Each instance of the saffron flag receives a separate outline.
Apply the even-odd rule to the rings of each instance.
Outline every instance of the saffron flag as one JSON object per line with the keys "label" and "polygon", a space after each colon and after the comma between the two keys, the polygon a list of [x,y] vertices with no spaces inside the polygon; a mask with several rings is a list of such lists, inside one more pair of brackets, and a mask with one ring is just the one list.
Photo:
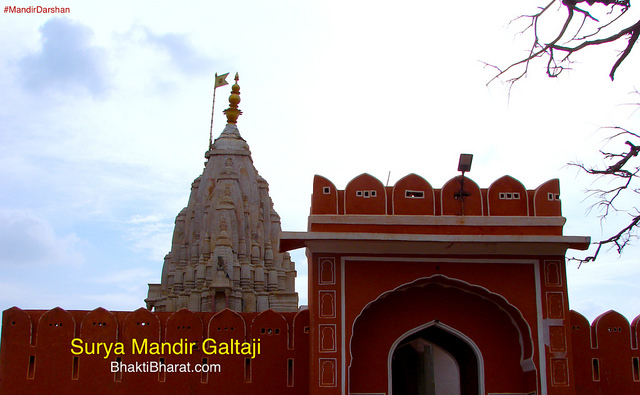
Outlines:
{"label": "saffron flag", "polygon": [[226,78],[227,77],[229,73],[225,73],[225,74],[218,76],[216,75],[214,87],[214,89],[221,86],[228,85],[228,81],[227,83]]}

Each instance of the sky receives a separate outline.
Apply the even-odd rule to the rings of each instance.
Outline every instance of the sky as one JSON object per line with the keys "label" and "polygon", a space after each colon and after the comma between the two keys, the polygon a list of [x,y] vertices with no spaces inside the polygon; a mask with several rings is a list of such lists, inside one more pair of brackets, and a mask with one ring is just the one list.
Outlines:
{"label": "sky", "polygon": [[[191,183],[202,171],[209,135],[214,74],[239,72],[243,113],[237,125],[251,148],[255,167],[270,184],[270,193],[286,231],[306,231],[313,174],[324,175],[342,190],[349,180],[366,171],[389,185],[410,173],[420,174],[437,189],[455,175],[460,152],[475,155],[470,177],[483,188],[507,173],[532,190],[550,178],[560,178],[566,235],[590,236],[595,240],[610,235],[629,215],[621,211],[601,222],[586,189],[600,186],[599,181],[580,173],[567,162],[602,165],[598,149],[619,150],[624,142],[607,144],[607,125],[637,128],[640,117],[628,103],[639,102],[634,95],[640,52],[631,53],[612,83],[607,75],[620,46],[594,50],[574,59],[573,68],[554,80],[545,77],[543,64],[535,63],[527,76],[511,88],[498,80],[486,86],[496,71],[484,64],[508,65],[526,52],[525,38],[510,20],[541,5],[537,1],[484,3],[464,0],[454,7],[415,1],[262,0],[192,2],[125,1],[95,2],[64,0],[50,6],[69,7],[69,14],[1,14],[0,19],[0,177],[0,310],[16,306],[25,309],[91,309],[133,310],[144,305],[148,283],[159,283],[164,254],[169,252],[175,216],[187,203]],[[570,306],[591,320],[613,308],[631,320],[640,313],[640,247],[633,245],[621,256],[610,250],[592,264],[567,263]],[[298,272],[297,287],[302,305],[306,303],[306,260],[303,249],[292,253]],[[216,91],[214,138],[222,132],[229,85]],[[14,1],[4,5],[23,7],[34,4]],[[568,251],[568,256],[584,256],[584,252]],[[627,199],[622,207],[632,207],[634,200]]]}

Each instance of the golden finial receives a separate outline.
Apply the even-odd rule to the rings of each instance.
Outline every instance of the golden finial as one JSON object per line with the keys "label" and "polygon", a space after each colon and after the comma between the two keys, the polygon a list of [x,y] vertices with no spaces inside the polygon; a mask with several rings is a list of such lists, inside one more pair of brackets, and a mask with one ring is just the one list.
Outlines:
{"label": "golden finial", "polygon": [[234,78],[236,82],[232,87],[232,91],[229,100],[229,108],[223,111],[227,118],[227,124],[237,124],[237,119],[243,112],[237,107],[241,100],[240,97],[240,87],[238,84],[239,77],[237,72]]}

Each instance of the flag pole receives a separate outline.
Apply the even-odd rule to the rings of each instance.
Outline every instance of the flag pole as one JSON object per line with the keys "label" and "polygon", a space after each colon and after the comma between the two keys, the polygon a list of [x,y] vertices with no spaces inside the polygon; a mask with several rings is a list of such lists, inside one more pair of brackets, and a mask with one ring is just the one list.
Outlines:
{"label": "flag pole", "polygon": [[212,101],[212,105],[211,120],[210,129],[209,148],[211,151],[213,142],[212,135],[213,127],[214,113],[215,99],[216,91],[217,87],[223,86],[228,84],[226,78],[229,73],[221,74],[219,77],[216,71],[214,82],[214,89]]}
{"label": "flag pole", "polygon": [[212,147],[212,135],[213,125],[214,113],[215,97],[217,85],[217,81],[218,77],[217,72],[215,74],[214,85],[214,89],[212,101],[211,121],[210,126],[209,151]]}

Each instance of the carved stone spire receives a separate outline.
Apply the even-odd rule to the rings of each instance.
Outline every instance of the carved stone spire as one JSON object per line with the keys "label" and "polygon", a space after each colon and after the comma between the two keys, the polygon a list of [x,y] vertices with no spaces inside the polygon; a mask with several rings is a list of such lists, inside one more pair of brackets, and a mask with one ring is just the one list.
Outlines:
{"label": "carved stone spire", "polygon": [[224,111],[228,121],[223,131],[210,147],[203,173],[193,183],[188,205],[178,216],[171,250],[167,256],[163,267],[161,284],[150,284],[146,307],[158,311],[175,311],[184,308],[194,311],[218,311],[226,307],[239,311],[249,312],[270,309],[278,311],[297,311],[299,300],[292,281],[296,274],[295,267],[287,254],[278,253],[276,249],[281,228],[280,219],[273,209],[273,203],[268,192],[268,184],[258,173],[254,166],[248,144],[240,135],[236,122],[242,111],[238,109],[240,89],[237,75],[229,99],[229,108]]}

